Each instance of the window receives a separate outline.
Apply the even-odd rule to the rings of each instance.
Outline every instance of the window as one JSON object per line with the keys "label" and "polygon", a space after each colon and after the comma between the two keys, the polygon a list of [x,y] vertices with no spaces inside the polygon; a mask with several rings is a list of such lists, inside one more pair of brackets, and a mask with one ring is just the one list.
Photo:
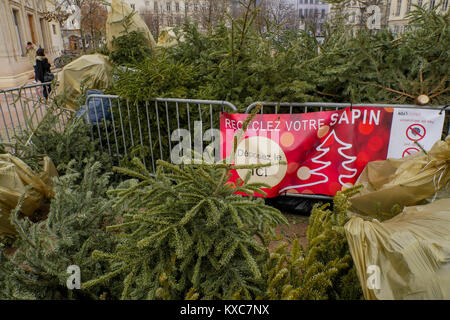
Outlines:
{"label": "window", "polygon": [[24,57],[24,53],[22,40],[20,23],[19,16],[19,11],[16,9],[12,9],[13,16],[13,20],[16,33],[19,45],[20,54]]}
{"label": "window", "polygon": [[170,3],[166,3],[166,9],[169,13],[171,10],[171,4]]}
{"label": "window", "polygon": [[154,1],[154,11],[157,12],[158,10],[158,2],[156,1]]}
{"label": "window", "polygon": [[408,0],[407,5],[406,13],[409,13],[411,9],[411,0]]}
{"label": "window", "polygon": [[418,6],[421,7],[422,7],[423,1],[424,0],[418,0]]}
{"label": "window", "polygon": [[349,17],[349,21],[350,23],[354,23],[355,21],[355,12],[352,12]]}
{"label": "window", "polygon": [[446,11],[448,7],[448,0],[444,0],[442,4],[441,10],[444,11]]}
{"label": "window", "polygon": [[134,11],[135,9],[135,4],[130,4],[131,7]]}
{"label": "window", "polygon": [[198,4],[194,4],[194,10],[195,12],[198,11]]}
{"label": "window", "polygon": [[187,13],[189,10],[189,4],[187,3],[185,3],[185,12]]}
{"label": "window", "polygon": [[394,26],[394,33],[397,34],[399,33],[399,26],[395,25],[397,26]]}
{"label": "window", "polygon": [[318,10],[316,7],[314,10],[314,17],[317,18],[318,16]]}
{"label": "window", "polygon": [[429,8],[432,9],[435,7],[435,0],[430,0],[430,3]]}
{"label": "window", "polygon": [[321,18],[324,19],[326,15],[326,11],[327,10],[323,9],[321,11]]}
{"label": "window", "polygon": [[299,17],[302,18],[303,18],[303,9],[299,9]]}
{"label": "window", "polygon": [[397,4],[395,16],[400,16],[401,8],[402,0],[397,0]]}
{"label": "window", "polygon": [[56,35],[57,34],[56,29],[56,28],[55,24],[52,24],[52,30],[54,35]]}
{"label": "window", "polygon": [[175,5],[175,11],[178,12],[180,11],[180,7],[178,2],[176,2]]}
{"label": "window", "polygon": [[303,4],[303,0],[299,0],[299,4]]}

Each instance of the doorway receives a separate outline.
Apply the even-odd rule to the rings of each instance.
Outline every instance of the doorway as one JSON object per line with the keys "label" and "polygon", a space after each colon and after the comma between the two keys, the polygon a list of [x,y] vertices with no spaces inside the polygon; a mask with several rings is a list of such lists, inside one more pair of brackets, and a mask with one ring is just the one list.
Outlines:
{"label": "doorway", "polygon": [[34,19],[32,14],[28,14],[27,16],[28,18],[28,22],[30,30],[31,36],[31,42],[36,45],[37,44],[35,32],[34,23]]}
{"label": "doorway", "polygon": [[46,51],[47,52],[50,48],[48,47],[47,34],[45,31],[45,22],[44,18],[40,18],[40,24],[41,30],[43,41],[43,47]]}
{"label": "doorway", "polygon": [[14,21],[14,25],[17,37],[21,56],[24,56],[25,54],[22,41],[22,36],[20,24],[19,15],[19,11],[16,9],[12,9],[13,17]]}

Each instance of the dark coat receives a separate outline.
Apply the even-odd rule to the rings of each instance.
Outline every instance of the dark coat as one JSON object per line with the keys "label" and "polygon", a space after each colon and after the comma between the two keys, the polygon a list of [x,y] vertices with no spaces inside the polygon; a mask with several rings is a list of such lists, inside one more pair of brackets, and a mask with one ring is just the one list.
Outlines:
{"label": "dark coat", "polygon": [[45,57],[41,59],[36,59],[36,75],[37,79],[41,82],[44,82],[44,75],[46,72],[50,72],[50,65],[47,59]]}

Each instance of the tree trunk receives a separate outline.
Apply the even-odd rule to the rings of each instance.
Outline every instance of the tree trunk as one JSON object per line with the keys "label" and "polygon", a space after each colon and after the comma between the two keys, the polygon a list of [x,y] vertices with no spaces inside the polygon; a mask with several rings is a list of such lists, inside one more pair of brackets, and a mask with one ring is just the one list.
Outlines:
{"label": "tree trunk", "polygon": [[80,35],[82,42],[82,52],[85,53],[86,43],[83,30],[83,25],[82,9],[82,5],[83,7],[82,0],[81,2],[80,0],[76,2],[76,6],[79,8],[80,12]]}

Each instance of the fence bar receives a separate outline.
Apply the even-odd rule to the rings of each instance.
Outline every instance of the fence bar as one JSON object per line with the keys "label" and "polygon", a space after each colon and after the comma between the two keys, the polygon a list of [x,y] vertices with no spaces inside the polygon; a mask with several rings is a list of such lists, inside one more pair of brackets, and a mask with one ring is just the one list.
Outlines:
{"label": "fence bar", "polygon": [[156,173],[155,163],[154,159],[153,146],[151,130],[151,125],[150,121],[148,105],[148,101],[146,101],[146,111],[147,121],[149,136],[149,144],[151,153],[152,165],[153,173]]}
{"label": "fence bar", "polygon": [[168,101],[165,101],[166,116],[167,122],[168,139],[169,145],[169,159],[171,159],[171,157],[170,153],[172,149],[171,144],[171,138],[170,125],[168,109]]}
{"label": "fence bar", "polygon": [[[95,125],[96,125],[99,136],[99,139],[102,152],[103,150],[103,144],[102,142],[100,128],[98,119],[97,109],[95,105],[95,97],[93,100],[94,104],[93,105],[95,116]],[[91,105],[88,105],[88,113],[89,111],[89,106]],[[92,123],[91,120],[90,122]]]}
{"label": "fence bar", "polygon": [[125,154],[127,154],[127,152],[125,136],[123,124],[122,114],[121,112],[120,99],[118,99],[118,106],[120,121],[121,129],[122,133],[123,143],[125,151]]}
{"label": "fence bar", "polygon": [[161,137],[160,126],[159,116],[158,107],[158,102],[159,101],[155,100],[155,106],[156,114],[157,124],[158,134],[158,138],[160,149],[160,154],[161,160],[164,160],[163,156],[162,145]]}
{"label": "fence bar", "polygon": [[[5,118],[2,104],[1,103],[0,101],[0,108],[1,112],[4,125],[4,129],[6,133],[7,140],[10,141],[9,132],[7,124]],[[0,137],[2,142],[3,140],[3,134],[1,131],[1,135]]]}
{"label": "fence bar", "polygon": [[[104,123],[106,132],[106,136],[108,147],[108,151],[111,157],[111,154],[112,156],[110,145],[109,137],[108,126],[106,120],[106,115],[104,105],[104,99],[102,98],[100,99],[102,108],[103,116]],[[97,119],[97,123],[99,122]]]}
{"label": "fence bar", "polygon": [[[141,123],[139,113],[139,109],[137,101],[135,104],[136,108],[137,115],[138,119],[138,125],[140,140],[141,146],[144,146],[142,132],[141,127]],[[144,166],[146,166],[145,155],[145,153],[143,153],[143,162]]]}
{"label": "fence bar", "polygon": [[333,103],[311,102],[300,103],[278,102],[255,102],[247,106],[246,113],[250,113],[253,108],[258,104],[262,104],[262,106],[285,107],[317,107],[334,108],[359,107],[366,107],[385,108],[383,107],[392,108],[399,108],[418,109],[416,108],[434,110],[438,109],[447,110],[448,106],[443,105],[435,106],[425,106],[406,104],[362,104],[340,103]]}
{"label": "fence bar", "polygon": [[112,119],[112,123],[114,135],[115,142],[116,146],[116,151],[118,157],[119,155],[119,149],[117,136],[116,131],[115,121],[114,116],[114,109],[111,101],[111,97],[108,97],[109,101],[110,108]]}
{"label": "fence bar", "polygon": [[128,116],[129,121],[130,135],[133,148],[135,146],[134,141],[132,129],[131,122],[131,116],[129,107],[129,103],[128,98],[126,101]]}

